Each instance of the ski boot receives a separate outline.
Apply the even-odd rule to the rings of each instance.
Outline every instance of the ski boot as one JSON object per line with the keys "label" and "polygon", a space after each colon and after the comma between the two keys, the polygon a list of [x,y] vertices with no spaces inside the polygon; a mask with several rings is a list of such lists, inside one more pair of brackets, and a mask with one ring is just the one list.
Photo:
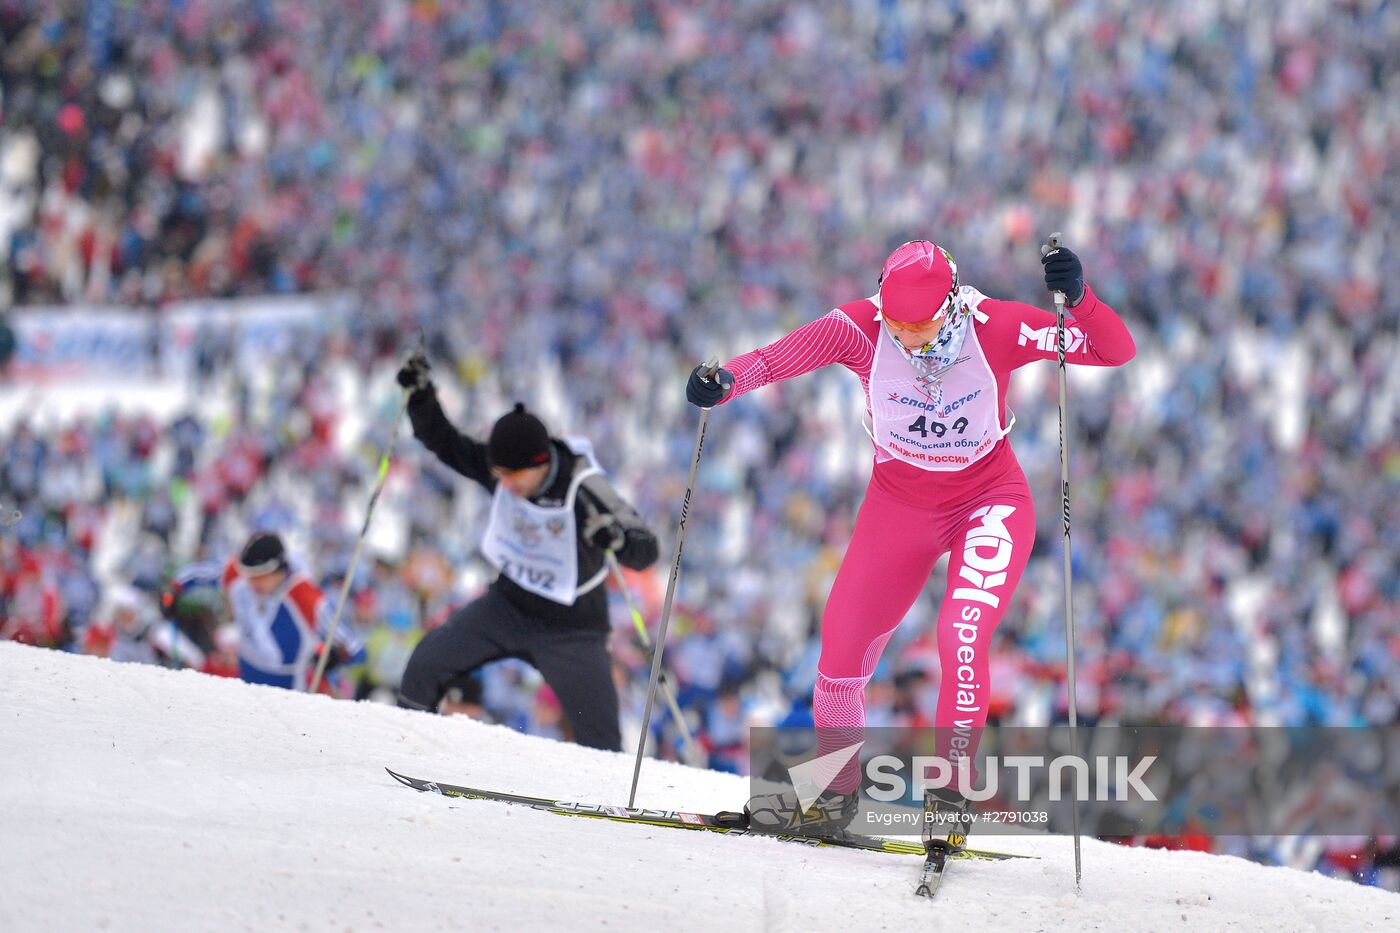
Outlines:
{"label": "ski boot", "polygon": [[962,852],[966,847],[967,836],[972,827],[970,801],[954,788],[925,789],[924,802],[923,842],[927,856],[940,851],[945,858]]}
{"label": "ski boot", "polygon": [[848,828],[858,812],[859,800],[857,793],[844,794],[828,790],[820,795],[810,806],[803,808],[794,793],[755,796],[747,802],[742,813],[729,811],[716,814],[716,818],[724,825],[729,825],[763,833],[831,838],[840,838],[850,834]]}

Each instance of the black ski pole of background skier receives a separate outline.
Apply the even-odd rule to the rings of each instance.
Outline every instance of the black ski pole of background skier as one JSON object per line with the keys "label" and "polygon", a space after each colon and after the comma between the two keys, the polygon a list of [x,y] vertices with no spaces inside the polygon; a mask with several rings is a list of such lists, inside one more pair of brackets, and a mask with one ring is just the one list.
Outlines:
{"label": "black ski pole of background skier", "polygon": [[[403,388],[402,399],[379,463],[376,481],[369,499],[365,516],[341,590],[332,621],[324,638],[321,652],[309,690],[311,694],[316,694],[327,667],[333,641],[342,615],[375,507],[385,482],[396,438],[412,393],[410,388]],[[424,336],[420,329],[418,346],[420,353],[424,348]]]}
{"label": "black ski pole of background skier", "polygon": [[[664,670],[659,679],[659,686],[681,735],[686,763],[696,767],[704,767],[704,757],[697,745]],[[654,650],[646,630],[644,618],[636,606],[615,555],[611,550],[606,550],[605,555],[617,587],[622,595],[642,647],[648,658],[654,658]]]}
{"label": "black ski pole of background skier", "polygon": [[[634,806],[641,765],[649,731],[649,726],[657,688],[673,599],[680,567],[685,528],[703,446],[710,408],[702,408],[698,425],[695,447],[682,506],[675,550],[662,613],[657,632],[648,688],[628,802],[629,807]],[[719,369],[718,359],[713,359],[706,364],[708,372],[707,378],[714,378]]]}
{"label": "black ski pole of background skier", "polygon": [[[1072,581],[1069,464],[1067,433],[1067,400],[1065,294],[1057,290],[1053,296],[1056,307],[1057,323],[1059,418],[1063,535],[1063,571],[1066,636],[1068,711],[1070,730],[1070,757],[1077,760],[1077,698],[1075,668],[1075,644]],[[1074,845],[1076,889],[1080,888],[1082,878],[1078,799],[1077,793],[1072,799],[1072,826]],[[1061,244],[1059,232],[1054,232],[1042,248],[1042,257],[1059,249]]]}

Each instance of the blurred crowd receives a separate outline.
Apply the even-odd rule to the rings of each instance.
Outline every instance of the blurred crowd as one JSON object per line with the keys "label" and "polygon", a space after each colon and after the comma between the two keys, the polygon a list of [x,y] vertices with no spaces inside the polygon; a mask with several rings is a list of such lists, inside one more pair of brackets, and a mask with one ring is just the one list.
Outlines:
{"label": "blurred crowd", "polygon": [[[1140,358],[1121,371],[1073,375],[1071,444],[1079,715],[1103,722],[1324,725],[1395,724],[1400,716],[1400,294],[1385,274],[1400,256],[1400,73],[1390,65],[1400,17],[1393,3],[1299,0],[1272,10],[1217,0],[1160,9],[1128,0],[943,3],[468,2],[90,2],[84,6],[0,0],[0,306],[79,304],[159,309],[179,299],[343,290],[354,297],[353,325],[308,335],[253,374],[211,352],[199,375],[229,405],[169,420],[97,412],[50,431],[20,420],[4,428],[1,504],[22,516],[0,536],[4,636],[104,653],[126,638],[138,656],[182,664],[151,599],[178,561],[226,556],[252,527],[283,528],[330,593],[337,593],[397,399],[388,375],[421,327],[458,423],[479,432],[516,397],[545,413],[552,429],[591,435],[604,464],[671,548],[695,427],[680,386],[696,360],[737,355],[874,288],[880,260],[899,241],[928,236],[953,251],[965,280],[989,295],[1041,302],[1037,244],[1053,228],[1084,258],[1088,280],[1133,328]],[[855,379],[829,371],[746,398],[712,417],[666,657],[711,767],[744,768],[747,725],[808,722],[818,620],[870,469]],[[370,637],[371,662],[347,691],[384,696],[418,634],[488,579],[473,551],[485,502],[402,438],[383,524],[398,530],[357,573],[349,619]],[[1017,376],[1013,441],[1041,505],[1039,544],[994,650],[994,722],[1047,723],[1067,710],[1059,549],[1056,396],[1049,366]],[[887,651],[867,698],[872,724],[927,724],[939,675],[930,626],[943,583],[938,574]],[[515,727],[558,735],[559,713],[528,667],[501,663],[458,705]],[[635,735],[646,666],[618,597],[617,676]],[[655,624],[666,570],[630,579],[636,601]],[[675,729],[657,726],[660,753],[680,755]]]}

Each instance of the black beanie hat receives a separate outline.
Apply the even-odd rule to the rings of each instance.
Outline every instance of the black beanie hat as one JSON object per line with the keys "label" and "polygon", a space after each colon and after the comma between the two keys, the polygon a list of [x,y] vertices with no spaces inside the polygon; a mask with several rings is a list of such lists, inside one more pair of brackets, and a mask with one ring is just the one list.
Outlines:
{"label": "black beanie hat", "polygon": [[516,470],[539,466],[548,462],[550,457],[550,439],[543,422],[533,414],[527,412],[523,403],[516,403],[513,409],[497,420],[490,433],[487,448],[487,455],[491,465],[506,470]]}
{"label": "black beanie hat", "polygon": [[288,565],[284,545],[277,533],[259,532],[250,537],[240,553],[237,564],[239,571],[247,576],[260,576],[274,571],[287,569]]}

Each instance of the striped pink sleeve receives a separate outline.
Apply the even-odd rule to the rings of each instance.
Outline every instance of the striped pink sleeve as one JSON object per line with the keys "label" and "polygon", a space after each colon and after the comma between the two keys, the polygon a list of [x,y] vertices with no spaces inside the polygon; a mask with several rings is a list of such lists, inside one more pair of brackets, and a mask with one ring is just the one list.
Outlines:
{"label": "striped pink sleeve", "polygon": [[840,363],[859,375],[868,374],[873,362],[873,346],[870,340],[842,309],[835,309],[824,316],[801,327],[771,344],[736,357],[724,366],[735,375],[735,385],[725,402],[765,385],[797,376],[834,363]]}

